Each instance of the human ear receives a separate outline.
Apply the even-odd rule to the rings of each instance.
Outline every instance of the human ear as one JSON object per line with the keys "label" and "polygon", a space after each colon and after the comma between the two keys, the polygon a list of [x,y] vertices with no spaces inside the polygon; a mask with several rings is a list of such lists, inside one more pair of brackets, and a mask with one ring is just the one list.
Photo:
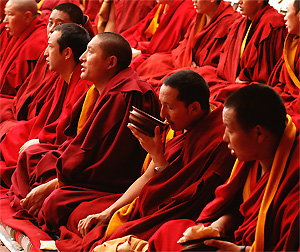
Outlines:
{"label": "human ear", "polygon": [[117,57],[115,56],[112,56],[108,57],[108,69],[111,69],[116,67],[117,65]]}
{"label": "human ear", "polygon": [[29,23],[30,21],[31,23],[32,17],[32,13],[30,11],[26,11],[24,14],[24,18],[25,22]]}
{"label": "human ear", "polygon": [[265,133],[266,133],[264,128],[262,126],[258,125],[256,125],[254,129],[257,139],[258,142],[260,143],[264,140],[266,135]]}
{"label": "human ear", "polygon": [[201,106],[199,102],[195,101],[189,105],[189,109],[191,113],[196,114],[198,114],[201,110]]}
{"label": "human ear", "polygon": [[66,47],[68,48],[65,48],[63,54],[64,52],[64,55],[65,59],[69,59],[73,54],[72,49],[70,47]]}

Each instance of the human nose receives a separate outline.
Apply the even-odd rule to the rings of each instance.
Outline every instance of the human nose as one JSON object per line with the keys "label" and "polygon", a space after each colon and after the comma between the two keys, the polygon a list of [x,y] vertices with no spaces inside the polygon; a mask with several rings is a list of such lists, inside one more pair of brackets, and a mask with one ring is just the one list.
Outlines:
{"label": "human nose", "polygon": [[48,51],[48,47],[47,47],[44,53],[44,56],[48,57],[47,56],[49,55]]}
{"label": "human nose", "polygon": [[86,51],[80,56],[79,60],[82,62],[85,61],[86,57],[86,55],[87,51]]}
{"label": "human nose", "polygon": [[229,141],[228,132],[227,134],[227,129],[225,129],[223,136],[223,141],[228,143]]}

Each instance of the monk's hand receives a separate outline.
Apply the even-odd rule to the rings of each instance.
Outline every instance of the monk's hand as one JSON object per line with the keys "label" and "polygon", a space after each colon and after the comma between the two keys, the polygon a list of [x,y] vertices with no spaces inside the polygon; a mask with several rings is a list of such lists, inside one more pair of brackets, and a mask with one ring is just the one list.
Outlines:
{"label": "monk's hand", "polygon": [[196,68],[198,67],[196,63],[193,61],[191,63],[191,67]]}
{"label": "monk's hand", "polygon": [[134,127],[130,122],[128,125],[128,127],[132,132],[134,136],[138,139],[142,147],[149,153],[155,163],[155,157],[160,156],[164,154],[163,149],[163,144],[161,139],[160,128],[159,126],[156,126],[155,130],[155,134],[154,137],[147,136],[136,129]]}
{"label": "monk's hand", "polygon": [[137,50],[134,48],[132,48],[132,59],[133,59],[141,55],[141,50]]}
{"label": "monk's hand", "polygon": [[27,210],[29,214],[34,215],[32,216],[37,216],[45,200],[55,188],[56,182],[57,184],[57,179],[55,179],[43,184],[38,186],[31,190],[24,199],[23,198],[20,202],[21,207]]}
{"label": "monk's hand", "polygon": [[233,251],[239,252],[241,248],[241,247],[235,244],[230,242],[224,241],[213,239],[207,239],[209,240],[205,240],[204,243],[205,245],[218,248],[217,252],[218,251],[228,251],[235,252]]}
{"label": "monk's hand", "polygon": [[97,214],[88,215],[85,219],[80,220],[78,224],[78,230],[79,232],[82,236],[83,237],[93,228],[103,224],[107,224],[109,222],[111,215],[112,214],[109,214],[105,211],[102,212]]}
{"label": "monk's hand", "polygon": [[19,153],[19,155],[24,151],[30,146],[35,144],[39,144],[39,142],[40,144],[39,139],[32,139],[28,141],[20,148]]}
{"label": "monk's hand", "polygon": [[251,82],[247,81],[243,81],[238,78],[240,77],[237,77],[235,83],[238,84],[248,84]]}

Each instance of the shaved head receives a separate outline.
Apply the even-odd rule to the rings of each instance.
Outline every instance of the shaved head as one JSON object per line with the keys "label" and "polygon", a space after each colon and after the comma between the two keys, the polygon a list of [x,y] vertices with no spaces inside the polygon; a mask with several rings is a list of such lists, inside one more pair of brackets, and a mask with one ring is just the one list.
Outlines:
{"label": "shaved head", "polygon": [[22,13],[24,13],[28,11],[32,13],[33,17],[36,17],[38,9],[37,8],[37,4],[35,0],[9,0],[7,4],[12,4],[14,9]]}

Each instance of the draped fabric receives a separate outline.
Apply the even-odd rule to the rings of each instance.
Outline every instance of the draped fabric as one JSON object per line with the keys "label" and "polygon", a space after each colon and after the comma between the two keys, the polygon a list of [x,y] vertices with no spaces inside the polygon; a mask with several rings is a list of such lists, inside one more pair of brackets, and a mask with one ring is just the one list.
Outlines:
{"label": "draped fabric", "polygon": [[[41,108],[47,101],[52,94],[49,93],[52,87],[59,76],[56,72],[50,71],[46,62],[46,58],[43,51],[38,60],[35,68],[32,73],[28,76],[24,82],[20,87],[16,95],[13,99],[9,98],[0,97],[0,115],[1,119],[0,130],[0,134],[1,138],[10,130],[21,120],[29,120],[38,115]],[[10,115],[8,117],[4,115]]]}
{"label": "draped fabric", "polygon": [[145,54],[152,54],[156,52],[162,52],[169,51],[176,47],[181,40],[183,39],[189,25],[192,20],[196,14],[195,10],[193,7],[192,1],[188,0],[187,1],[175,0],[165,13],[160,16],[159,26],[154,34],[151,38],[147,39],[145,32],[148,27],[153,19],[157,10],[160,5],[156,5],[146,17],[134,26],[121,33],[128,41],[133,48],[140,50]]}
{"label": "draped fabric", "polygon": [[[230,154],[226,144],[222,139],[224,131],[224,127],[221,122],[221,114],[222,108],[218,108],[197,123],[194,128],[186,133],[176,136],[167,142],[165,146],[165,154],[167,159],[170,164],[166,169],[156,175],[144,186],[131,211],[127,222],[116,229],[111,236],[106,238],[113,239],[131,234],[135,235],[139,238],[146,240],[165,222],[171,219],[182,218],[187,218],[196,219],[198,214],[197,207],[204,207],[214,196],[214,189],[228,178],[234,159]],[[77,244],[71,249],[88,251],[92,248],[102,243],[106,228],[106,224],[93,229],[82,239],[77,229],[78,221],[90,214],[100,212],[106,208],[103,204],[107,203],[106,199],[101,197],[89,202],[83,203],[76,208],[70,216],[66,227],[61,227],[61,238],[55,243],[60,250],[64,250],[72,244]]]}
{"label": "draped fabric", "polygon": [[98,98],[90,115],[80,132],[76,136],[78,121],[85,98],[85,93],[75,105],[72,112],[72,120],[65,132],[69,138],[62,145],[42,144],[29,147],[19,158],[18,165],[12,179],[12,185],[9,192],[11,206],[17,211],[15,215],[20,218],[28,217],[19,204],[20,199],[26,196],[32,188],[51,179],[57,177],[61,186],[50,195],[44,203],[37,220],[44,231],[57,231],[60,225],[66,224],[67,219],[73,209],[81,202],[103,196],[111,196],[115,200],[116,195],[123,192],[137,177],[140,173],[140,167],[145,156],[145,152],[127,127],[130,109],[135,106],[157,117],[159,112],[159,104],[158,99],[150,85],[140,80],[136,73],[129,68],[120,72],[111,80]]}
{"label": "draped fabric", "polygon": [[[299,39],[296,35],[288,34],[285,43],[284,50],[284,54],[278,62],[275,67],[269,79],[268,84],[274,88],[282,97],[288,112],[291,115],[300,115],[299,99],[300,67],[300,52]],[[296,43],[293,48],[291,45],[294,39]]]}
{"label": "draped fabric", "polygon": [[241,17],[232,25],[227,38],[221,50],[220,59],[217,68],[206,66],[199,68],[197,72],[203,76],[209,84],[211,92],[211,97],[223,102],[228,94],[226,88],[233,89],[229,91],[231,92],[241,87],[240,85],[234,86],[237,77],[242,81],[263,83],[267,84],[270,75],[277,62],[282,55],[284,42],[287,32],[284,22],[283,15],[278,13],[272,6],[266,5],[263,9],[259,10],[253,18],[251,28],[248,35],[246,45],[242,57],[240,58],[241,47],[245,35],[248,22],[247,17]]}
{"label": "draped fabric", "polygon": [[16,166],[19,155],[19,150],[24,143],[29,140],[38,138],[41,143],[62,144],[67,139],[67,135],[64,132],[71,120],[71,114],[73,106],[86,90],[91,86],[91,82],[80,79],[81,65],[78,64],[73,73],[69,84],[59,77],[49,93],[51,96],[43,107],[38,116],[35,117],[28,121],[21,121],[9,132],[5,135],[4,140],[0,143],[1,149],[1,178],[7,186],[10,186],[10,177]]}
{"label": "draped fabric", "polygon": [[[264,246],[259,248],[255,246],[251,249],[254,251],[299,251],[299,153],[299,133],[295,133],[293,138],[290,138],[290,149],[283,147],[278,147],[271,170],[264,173],[261,178],[257,179],[258,162],[254,161],[250,162],[240,162],[237,166],[236,171],[229,182],[216,188],[216,198],[204,208],[197,220],[196,223],[207,223],[215,221],[224,214],[232,213],[234,207],[239,210],[243,217],[234,234],[235,244],[242,245],[252,246],[255,241]],[[180,251],[181,247],[176,242],[182,235],[186,228],[196,224],[190,220],[179,220],[168,223],[151,238],[149,242],[150,251]],[[268,208],[261,212],[262,201],[267,191],[266,187],[275,177],[279,182],[277,189],[270,186],[270,190],[274,189],[275,193]],[[248,174],[251,169],[250,188],[251,194],[247,199],[243,201],[243,190]],[[261,229],[257,231],[257,223],[260,218],[260,212],[266,213],[266,217],[264,221],[264,234],[260,233]],[[289,124],[282,139],[290,134]],[[171,230],[176,230],[176,233],[168,234]],[[277,168],[273,169],[276,165],[282,171],[278,172]],[[278,173],[282,174],[282,176],[277,176]],[[286,155],[287,159],[283,158]]]}
{"label": "draped fabric", "polygon": [[[184,38],[177,47],[169,52],[162,53],[164,52],[153,51],[154,55],[142,55],[143,60],[139,60],[139,63],[132,63],[136,66],[136,70],[143,79],[149,82],[158,89],[162,84],[163,80],[172,73],[181,69],[181,68],[195,70],[196,72],[198,67],[206,65],[211,65],[216,67],[219,61],[220,51],[223,44],[227,37],[230,25],[240,16],[231,6],[229,2],[221,1],[217,10],[214,16],[209,23],[205,24],[200,31],[195,34],[195,28],[202,19],[203,15],[198,14],[190,24]],[[191,67],[192,61],[196,62],[197,67],[195,67]]]}
{"label": "draped fabric", "polygon": [[38,16],[24,31],[19,37],[12,37],[7,44],[3,53],[3,55],[1,50],[0,73],[0,94],[7,95],[12,97],[15,96],[18,89],[20,85],[24,82],[27,77],[33,70],[42,51],[46,48],[47,44],[46,24],[41,20]]}

